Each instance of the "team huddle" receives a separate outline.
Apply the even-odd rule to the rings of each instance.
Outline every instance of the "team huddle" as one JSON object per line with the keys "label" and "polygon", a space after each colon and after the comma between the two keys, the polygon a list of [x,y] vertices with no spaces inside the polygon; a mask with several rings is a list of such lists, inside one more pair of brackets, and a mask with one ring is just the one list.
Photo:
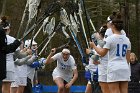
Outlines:
{"label": "team huddle", "polygon": [[[34,79],[35,73],[37,68],[42,68],[46,65],[51,63],[57,61],[57,65],[55,69],[53,71],[52,76],[54,81],[58,87],[58,93],[70,93],[70,88],[78,78],[78,74],[77,67],[74,57],[71,54],[72,51],[66,47],[62,49],[62,51],[58,53],[56,53],[57,48],[53,48],[48,56],[38,59],[37,50],[37,42],[31,39],[25,40],[25,42],[20,42],[13,37],[9,35],[10,29],[10,25],[7,20],[6,17],[1,17],[1,21],[0,23],[1,27],[0,32],[5,31],[6,36],[6,40],[7,46],[11,44],[16,45],[14,49],[11,49],[10,53],[6,52],[5,51],[6,57],[6,79],[5,77],[1,79],[2,81],[2,93],[32,93],[32,86]],[[130,64],[131,44],[129,39],[126,35],[125,31],[123,29],[123,22],[120,13],[113,12],[107,19],[107,23],[103,24],[99,30],[95,33],[93,35],[96,39],[97,42],[93,42],[96,40],[93,40],[89,42],[90,48],[86,49],[86,53],[91,56],[89,56],[89,60],[88,65],[84,66],[90,71],[85,74],[90,75],[88,78],[88,82],[86,88],[85,93],[94,93],[92,89],[92,83],[90,79],[93,78],[91,74],[86,74],[89,73],[93,73],[97,71],[98,69],[98,81],[101,88],[102,93],[128,93],[128,83],[130,80],[131,72],[130,68]],[[16,40],[19,44],[13,44]],[[36,81],[36,85],[38,83],[37,79]],[[0,50],[1,51],[3,52],[3,49]]]}

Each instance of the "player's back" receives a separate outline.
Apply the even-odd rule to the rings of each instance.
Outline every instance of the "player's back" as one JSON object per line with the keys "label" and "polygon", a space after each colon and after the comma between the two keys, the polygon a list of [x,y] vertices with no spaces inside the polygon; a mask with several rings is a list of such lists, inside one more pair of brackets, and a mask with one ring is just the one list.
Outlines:
{"label": "player's back", "polygon": [[110,47],[108,47],[109,49],[109,62],[117,62],[115,61],[120,62],[125,61],[126,63],[126,54],[127,50],[130,50],[131,49],[131,45],[129,40],[126,36],[122,35],[118,35],[114,34],[112,36],[108,37],[106,41],[108,45],[106,45]]}

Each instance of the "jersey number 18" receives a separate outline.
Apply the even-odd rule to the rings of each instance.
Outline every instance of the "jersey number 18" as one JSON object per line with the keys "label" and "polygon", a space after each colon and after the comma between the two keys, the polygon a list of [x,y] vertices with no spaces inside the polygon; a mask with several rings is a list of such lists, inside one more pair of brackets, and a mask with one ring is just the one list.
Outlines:
{"label": "jersey number 18", "polygon": [[[122,46],[119,44],[117,44],[117,51],[116,56],[123,56],[123,58],[126,54],[127,50],[127,46],[128,45],[124,44]],[[120,49],[121,47],[122,49],[121,50],[123,51],[120,51]]]}

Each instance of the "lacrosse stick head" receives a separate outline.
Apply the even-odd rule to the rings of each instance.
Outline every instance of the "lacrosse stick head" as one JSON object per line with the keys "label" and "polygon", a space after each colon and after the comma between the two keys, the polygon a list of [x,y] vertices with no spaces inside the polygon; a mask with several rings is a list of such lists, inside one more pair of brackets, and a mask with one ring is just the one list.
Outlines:
{"label": "lacrosse stick head", "polygon": [[44,18],[43,26],[48,23],[49,18],[48,16],[45,20]]}
{"label": "lacrosse stick head", "polygon": [[45,29],[43,31],[44,34],[48,33],[49,35],[54,31],[55,23],[55,17],[52,17],[50,22],[44,27]]}
{"label": "lacrosse stick head", "polygon": [[60,13],[60,17],[61,23],[65,25],[66,26],[70,24],[66,10],[63,8],[61,8]]}
{"label": "lacrosse stick head", "polygon": [[78,31],[78,26],[74,19],[74,17],[70,14],[71,27],[71,28],[74,32],[76,36],[78,34],[76,33],[80,31]]}

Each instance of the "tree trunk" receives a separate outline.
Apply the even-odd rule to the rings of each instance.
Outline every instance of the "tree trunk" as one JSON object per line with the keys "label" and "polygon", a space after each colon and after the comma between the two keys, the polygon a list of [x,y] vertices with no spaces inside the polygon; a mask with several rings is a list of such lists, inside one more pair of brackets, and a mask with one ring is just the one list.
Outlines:
{"label": "tree trunk", "polygon": [[140,28],[139,23],[140,25],[140,20],[139,15],[140,17],[139,12],[139,0],[136,0],[135,4],[136,6],[136,21],[135,25],[137,34],[136,38],[137,36],[137,45],[138,43],[137,48],[138,52],[137,50],[137,55],[140,55],[139,51],[140,49],[139,45],[140,47],[140,31],[139,33]]}
{"label": "tree trunk", "polygon": [[129,38],[129,5],[128,0],[124,0],[125,4],[125,12],[124,10],[125,14],[124,12],[125,16],[125,20],[124,22],[125,28],[125,30]]}
{"label": "tree trunk", "polygon": [[5,15],[6,5],[7,0],[3,0],[2,10],[0,16],[1,16]]}

